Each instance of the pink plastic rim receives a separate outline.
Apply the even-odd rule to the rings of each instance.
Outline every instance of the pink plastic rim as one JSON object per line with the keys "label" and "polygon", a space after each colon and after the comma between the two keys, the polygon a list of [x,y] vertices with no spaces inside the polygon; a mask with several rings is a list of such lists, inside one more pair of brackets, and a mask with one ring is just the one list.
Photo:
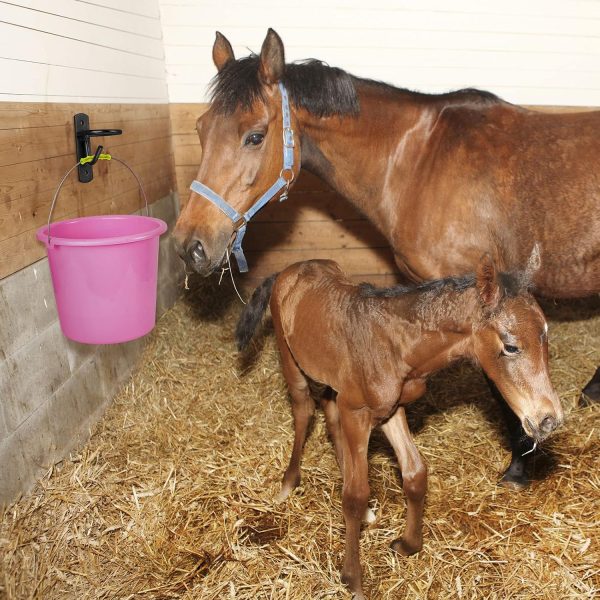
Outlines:
{"label": "pink plastic rim", "polygon": [[131,243],[141,241],[159,236],[167,230],[167,224],[160,219],[136,215],[107,215],[86,217],[54,222],[50,226],[50,244],[48,240],[48,224],[44,225],[37,230],[36,237],[46,245],[77,246],[104,246]]}

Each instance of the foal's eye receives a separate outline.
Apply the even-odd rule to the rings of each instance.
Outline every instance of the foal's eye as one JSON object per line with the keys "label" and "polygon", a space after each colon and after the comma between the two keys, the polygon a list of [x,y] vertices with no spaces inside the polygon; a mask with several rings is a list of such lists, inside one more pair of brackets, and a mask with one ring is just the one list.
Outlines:
{"label": "foal's eye", "polygon": [[261,144],[264,139],[264,135],[260,133],[250,133],[246,138],[244,142],[244,145],[250,145],[257,146]]}
{"label": "foal's eye", "polygon": [[502,354],[506,355],[507,356],[511,356],[519,354],[521,350],[516,346],[507,344],[504,344],[503,347]]}

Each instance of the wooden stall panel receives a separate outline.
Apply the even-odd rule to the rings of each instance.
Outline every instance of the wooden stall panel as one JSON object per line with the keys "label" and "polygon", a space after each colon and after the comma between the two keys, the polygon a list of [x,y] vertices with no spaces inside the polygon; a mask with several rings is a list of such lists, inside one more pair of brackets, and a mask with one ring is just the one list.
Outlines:
{"label": "wooden stall panel", "polygon": [[[93,149],[99,143],[110,153],[128,163],[141,178],[150,204],[174,190],[173,162],[169,110],[167,104],[115,104],[17,103],[0,103],[0,279],[45,256],[45,248],[35,238],[35,230],[47,221],[52,197],[61,178],[75,162],[73,124],[73,115],[79,112],[87,112],[93,128],[121,128],[124,132],[120,136],[92,139]],[[133,212],[143,205],[135,178],[120,163],[100,161],[94,168],[94,180],[87,184],[78,183],[76,171],[72,173],[62,188],[53,218],[60,219],[97,214]]]}

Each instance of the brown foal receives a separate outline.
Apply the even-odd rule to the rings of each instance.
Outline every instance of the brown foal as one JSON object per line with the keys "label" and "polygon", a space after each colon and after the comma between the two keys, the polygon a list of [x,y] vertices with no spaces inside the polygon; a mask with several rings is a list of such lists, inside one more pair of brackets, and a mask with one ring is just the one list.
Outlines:
{"label": "brown foal", "polygon": [[[269,301],[282,367],[292,400],[295,434],[291,460],[283,478],[280,500],[285,498],[300,482],[300,460],[309,422],[315,409],[309,386],[311,380],[330,387],[338,396],[322,402],[328,428],[343,475],[343,510],[346,526],[346,539],[342,578],[357,599],[364,599],[359,555],[360,522],[367,509],[369,495],[367,451],[370,434],[374,426],[380,426],[394,449],[400,466],[407,503],[406,531],[391,547],[407,557],[422,548],[422,519],[427,476],[426,466],[414,443],[407,424],[404,406],[424,395],[428,375],[463,357],[477,362],[502,393],[530,436],[540,443],[563,421],[563,411],[548,374],[547,326],[543,313],[527,287],[531,273],[512,274],[498,273],[491,258],[486,254],[479,263],[476,274],[437,280],[414,287],[376,288],[367,284],[353,285],[333,260],[313,260],[292,265],[259,286],[241,316],[235,333],[240,350],[246,347],[260,323]],[[530,272],[538,258],[535,251],[530,260]]]}

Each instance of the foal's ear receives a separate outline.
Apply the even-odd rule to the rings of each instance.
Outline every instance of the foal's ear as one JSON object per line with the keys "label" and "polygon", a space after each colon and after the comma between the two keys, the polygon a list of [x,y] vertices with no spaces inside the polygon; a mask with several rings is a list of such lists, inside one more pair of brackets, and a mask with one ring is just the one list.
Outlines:
{"label": "foal's ear", "polygon": [[538,271],[541,266],[540,247],[540,243],[536,242],[533,248],[526,267],[525,272],[529,282],[537,271]]}
{"label": "foal's ear", "polygon": [[480,298],[483,304],[490,308],[496,307],[500,299],[501,293],[497,275],[497,271],[493,260],[487,252],[482,257],[479,262],[476,273],[476,287]]}
{"label": "foal's ear", "polygon": [[226,64],[231,60],[235,60],[234,52],[230,43],[221,33],[217,31],[212,53],[213,61],[218,71],[221,71]]}
{"label": "foal's ear", "polygon": [[277,33],[270,27],[261,49],[259,67],[259,75],[262,81],[267,84],[274,84],[279,82],[283,76],[285,67],[284,47],[281,39]]}

